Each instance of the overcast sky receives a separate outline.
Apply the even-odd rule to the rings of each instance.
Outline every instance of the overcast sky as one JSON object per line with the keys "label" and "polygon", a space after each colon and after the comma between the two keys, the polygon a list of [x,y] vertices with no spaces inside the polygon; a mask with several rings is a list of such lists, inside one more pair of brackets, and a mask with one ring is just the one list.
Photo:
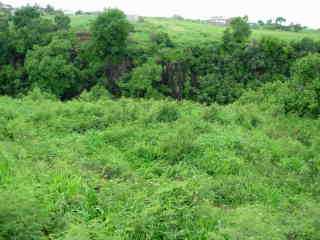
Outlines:
{"label": "overcast sky", "polygon": [[211,16],[224,16],[228,17],[248,15],[251,21],[255,21],[260,19],[265,20],[279,16],[283,16],[290,22],[299,23],[316,28],[320,28],[320,0],[219,0],[131,0],[108,0],[104,1],[98,0],[88,0],[84,1],[78,0],[0,0],[2,2],[16,6],[26,5],[28,3],[33,4],[37,3],[42,6],[49,4],[59,9],[70,10],[74,11],[77,10],[92,11],[101,10],[107,7],[117,7],[129,14],[133,14],[145,16],[171,16],[177,14],[187,18],[207,18]]}

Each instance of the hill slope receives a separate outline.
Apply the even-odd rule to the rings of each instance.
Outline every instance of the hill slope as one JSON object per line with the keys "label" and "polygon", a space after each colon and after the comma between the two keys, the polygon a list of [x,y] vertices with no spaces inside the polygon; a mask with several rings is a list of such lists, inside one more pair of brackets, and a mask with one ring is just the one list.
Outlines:
{"label": "hill slope", "polygon": [[[194,41],[201,41],[218,40],[223,36],[224,27],[220,27],[197,21],[172,19],[168,18],[144,18],[144,22],[136,22],[134,23],[136,31],[134,37],[141,41],[146,40],[149,34],[156,30],[160,30],[168,33],[173,40],[178,43],[191,43]],[[298,33],[281,31],[263,30],[253,30],[253,38],[260,38],[266,36],[274,37],[289,41],[294,40],[300,40],[307,37],[316,40],[320,40],[320,34],[318,31],[310,30],[306,30]],[[70,16],[72,21],[71,22],[73,28],[78,31],[89,30],[90,24],[97,17],[94,15],[77,15],[75,16]]]}
{"label": "hill slope", "polygon": [[278,112],[277,106],[270,106],[266,109],[250,100],[223,107],[213,106],[209,108],[189,102],[176,103],[168,101],[134,100],[123,99],[118,101],[107,100],[89,101],[91,95],[65,103],[48,99],[42,95],[34,93],[23,100],[0,97],[0,224],[0,239],[300,239],[319,239],[319,216],[320,212],[319,195],[319,172],[320,120],[303,119],[293,116],[285,116]]}

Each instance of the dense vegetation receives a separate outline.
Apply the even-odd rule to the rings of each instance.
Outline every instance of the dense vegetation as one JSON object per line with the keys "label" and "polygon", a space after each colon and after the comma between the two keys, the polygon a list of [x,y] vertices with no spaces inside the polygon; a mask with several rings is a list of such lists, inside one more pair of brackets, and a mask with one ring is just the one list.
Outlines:
{"label": "dense vegetation", "polygon": [[59,97],[64,100],[78,96],[82,91],[87,90],[98,84],[103,86],[115,97],[125,96],[130,97],[143,97],[159,99],[170,98],[179,100],[186,99],[208,104],[216,103],[225,104],[233,102],[241,96],[246,90],[260,87],[267,82],[278,80],[290,81],[294,77],[292,73],[297,61],[306,56],[320,52],[320,41],[309,38],[293,41],[287,41],[269,37],[264,37],[257,39],[251,37],[252,31],[248,23],[248,19],[239,17],[232,20],[229,27],[224,30],[221,40],[204,36],[202,41],[194,40],[177,41],[167,32],[145,22],[143,18],[139,19],[140,25],[132,25],[120,10],[110,9],[101,14],[94,19],[88,31],[75,31],[69,17],[58,11],[53,11],[54,16],[47,14],[53,10],[46,7],[45,15],[37,8],[28,6],[17,10],[12,17],[7,13],[1,13],[1,30],[0,39],[2,49],[0,59],[0,94],[14,96],[27,92],[36,86]]}
{"label": "dense vegetation", "polygon": [[180,39],[155,23],[170,21],[179,24],[200,24],[182,20],[139,19],[139,23],[131,24],[120,10],[110,9],[93,18],[89,29],[74,27],[74,21],[64,14],[49,7],[42,11],[35,7],[28,6],[17,10],[13,16],[7,12],[0,13],[0,96],[0,113],[0,240],[136,239],[244,240],[248,239],[303,240],[320,240],[320,234],[320,119],[320,41],[311,38],[297,39],[292,41],[271,37],[253,37],[247,18],[236,17],[217,39],[200,31],[188,38],[183,33]]}
{"label": "dense vegetation", "polygon": [[[137,41],[141,44],[141,42],[148,42],[150,39],[149,35],[156,29],[157,30],[168,33],[171,39],[178,44],[190,44],[196,42],[194,41],[200,42],[216,40],[220,40],[222,37],[226,27],[217,26],[203,21],[172,18],[143,17],[138,19],[137,21],[132,22],[135,30],[130,37]],[[304,38],[310,38],[314,40],[319,40],[320,36],[319,31],[311,29],[304,29],[299,32],[285,31],[281,29],[270,28],[266,26],[259,26],[251,25],[252,29],[252,39],[260,39],[264,37],[270,37],[277,38],[288,41],[296,41],[301,40]],[[71,28],[76,31],[90,31],[90,27],[97,17],[97,13],[88,15],[70,15],[71,23]]]}
{"label": "dense vegetation", "polygon": [[261,29],[278,30],[295,32],[299,32],[306,28],[307,27],[303,27],[301,24],[297,24],[291,23],[289,25],[285,25],[285,24],[287,20],[283,17],[277,17],[274,22],[272,19],[270,19],[265,22],[261,20],[256,24],[254,24],[254,27],[263,28]]}
{"label": "dense vegetation", "polygon": [[284,83],[273,83],[265,86],[257,92],[246,93],[237,103],[223,107],[216,105],[206,107],[190,102],[121,99],[117,101],[109,100],[102,88],[95,88],[92,92],[83,93],[79,99],[63,103],[48,95],[41,94],[38,89],[23,98],[14,100],[7,97],[0,97],[0,204],[0,239],[150,239],[300,239],[311,240],[320,239],[319,205],[320,160],[320,121],[285,114],[285,105],[277,100],[286,88]]}

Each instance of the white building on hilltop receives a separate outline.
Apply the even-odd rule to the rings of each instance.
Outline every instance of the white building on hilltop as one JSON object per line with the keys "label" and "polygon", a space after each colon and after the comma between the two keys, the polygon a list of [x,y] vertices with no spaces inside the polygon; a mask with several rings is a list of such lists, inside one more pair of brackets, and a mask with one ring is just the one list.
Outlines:
{"label": "white building on hilltop", "polygon": [[207,23],[212,24],[218,26],[225,26],[229,24],[231,20],[231,18],[227,18],[220,16],[214,16],[216,17],[211,17],[208,21],[207,19]]}

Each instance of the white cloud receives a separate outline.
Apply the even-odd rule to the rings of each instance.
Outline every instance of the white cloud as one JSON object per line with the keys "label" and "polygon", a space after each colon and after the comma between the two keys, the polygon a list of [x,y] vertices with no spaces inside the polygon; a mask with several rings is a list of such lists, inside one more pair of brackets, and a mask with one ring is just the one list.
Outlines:
{"label": "white cloud", "polygon": [[96,10],[100,10],[106,7],[117,7],[128,13],[146,16],[171,16],[177,14],[190,18],[204,18],[217,15],[222,16],[237,16],[248,15],[251,20],[274,18],[281,16],[285,17],[288,21],[299,23],[317,28],[320,28],[320,17],[318,13],[320,8],[320,0],[314,0],[240,0],[155,0],[109,0],[105,1],[97,0],[82,1],[76,0],[4,0],[4,2],[16,6],[24,5],[28,3],[33,4],[37,3],[43,6],[50,4],[58,8],[69,10],[78,10],[78,9],[91,11]]}

